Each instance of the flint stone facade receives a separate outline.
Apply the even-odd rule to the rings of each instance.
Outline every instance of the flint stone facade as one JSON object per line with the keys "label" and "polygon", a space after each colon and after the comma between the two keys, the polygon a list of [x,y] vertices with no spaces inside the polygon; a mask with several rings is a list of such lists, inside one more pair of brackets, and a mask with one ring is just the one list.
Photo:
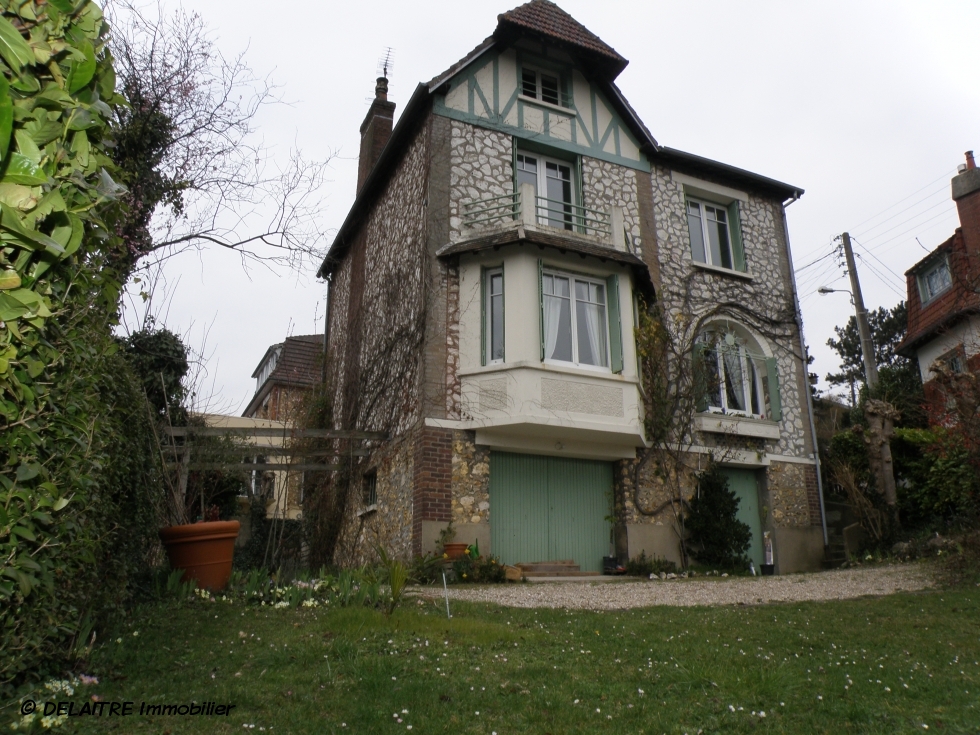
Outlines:
{"label": "flint stone facade", "polygon": [[[377,509],[366,509],[354,491],[343,537],[350,561],[368,559],[375,542],[402,557],[434,551],[439,533],[452,521],[457,538],[493,554],[494,495],[491,474],[493,451],[602,461],[612,464],[611,502],[626,536],[608,548],[679,559],[671,492],[648,467],[641,473],[637,508],[633,469],[646,450],[632,327],[635,298],[658,302],[666,320],[682,332],[720,304],[757,305],[757,313],[746,320],[720,312],[712,322],[732,324],[763,346],[775,366],[782,412],[777,421],[708,414],[692,423],[677,473],[684,498],[694,493],[694,473],[712,456],[730,466],[755,472],[764,529],[774,532],[778,571],[818,568],[822,553],[821,516],[806,400],[806,382],[782,202],[803,192],[788,185],[658,146],[629,107],[620,104],[612,80],[625,61],[547,0],[535,0],[500,17],[501,35],[492,37],[411,100],[367,178],[319,273],[330,278],[329,348],[336,428],[387,432],[388,440],[356,465],[354,490],[365,473],[377,472]],[[544,320],[537,307],[544,268],[578,275],[609,288],[618,283],[620,360],[618,371],[545,363],[538,351]],[[537,223],[531,227],[508,216],[474,225],[467,212],[492,198],[515,195],[515,152],[522,149],[545,157],[550,144],[558,161],[575,161],[579,206],[624,228],[605,236]],[[686,212],[686,197],[714,194],[738,202],[746,272],[707,266],[693,261]],[[514,75],[529,54],[574,66],[572,107],[545,105],[518,93]],[[483,273],[494,267],[505,272],[505,360],[492,365],[484,354]],[[535,40],[514,40],[516,17],[521,28],[532,27],[541,13],[555,21],[540,25]],[[591,122],[573,113],[591,93]],[[552,51],[546,37],[564,34]]]}

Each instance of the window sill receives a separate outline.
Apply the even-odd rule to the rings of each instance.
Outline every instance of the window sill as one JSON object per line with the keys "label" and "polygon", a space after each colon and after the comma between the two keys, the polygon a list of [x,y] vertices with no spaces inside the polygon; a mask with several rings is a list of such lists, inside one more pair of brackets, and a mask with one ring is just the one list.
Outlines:
{"label": "window sill", "polygon": [[357,517],[363,517],[369,515],[378,511],[378,507],[377,502],[368,506],[362,510],[357,512]]}
{"label": "window sill", "polygon": [[693,266],[699,269],[748,281],[754,281],[753,275],[747,272],[743,272],[699,262],[692,259],[691,262]]}
{"label": "window sill", "polygon": [[695,416],[695,429],[704,432],[733,434],[739,436],[745,436],[769,439],[779,439],[780,435],[778,423],[769,420],[730,415],[706,413],[701,413]]}
{"label": "window sill", "polygon": [[571,117],[575,115],[575,110],[569,107],[564,107],[535,98],[520,94],[519,99],[526,103],[532,104],[546,109],[559,112],[567,116]]}
{"label": "window sill", "polygon": [[611,373],[608,368],[599,368],[577,367],[572,363],[531,361],[523,360],[470,368],[464,368],[459,370],[457,374],[461,377],[466,377],[507,372],[516,370],[527,369],[584,377],[591,377],[610,381],[633,384],[638,384],[638,380],[632,376],[628,377],[620,373]]}

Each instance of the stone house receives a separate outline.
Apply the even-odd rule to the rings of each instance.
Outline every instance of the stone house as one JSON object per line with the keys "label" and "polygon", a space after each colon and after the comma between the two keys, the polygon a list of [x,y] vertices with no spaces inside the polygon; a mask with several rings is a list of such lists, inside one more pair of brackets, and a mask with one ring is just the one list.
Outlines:
{"label": "stone house", "polygon": [[252,472],[252,492],[259,495],[261,490],[266,490],[266,513],[269,518],[284,518],[295,520],[301,517],[304,497],[305,477],[303,472],[288,468],[297,462],[283,451],[290,428],[294,423],[303,398],[322,378],[324,334],[289,336],[283,342],[272,345],[267,349],[251,376],[256,380],[256,391],[238,420],[224,416],[222,426],[241,429],[244,433],[253,427],[283,432],[281,436],[263,439],[269,447],[268,453],[254,456],[255,461],[283,465],[283,471]]}
{"label": "stone house", "polygon": [[951,181],[952,197],[956,203],[960,224],[952,236],[906,271],[907,284],[908,324],[906,335],[898,348],[900,353],[917,359],[927,399],[931,403],[945,399],[937,394],[933,369],[937,361],[945,363],[955,372],[980,370],[980,170],[976,165],[973,152],[969,151],[957,174]]}
{"label": "stone house", "polygon": [[336,428],[386,432],[389,437],[356,467],[340,551],[357,560],[378,540],[402,556],[434,550],[439,532],[453,521],[457,540],[475,541],[506,563],[570,559],[587,572],[599,572],[603,556],[648,554],[679,560],[678,523],[668,511],[671,492],[641,459],[649,447],[635,333],[641,305],[656,303],[665,321],[694,346],[675,364],[697,364],[704,379],[678,453],[683,497],[694,492],[690,477],[711,455],[722,463],[753,533],[752,557],[760,564],[765,533],[773,540],[777,571],[818,568],[825,546],[800,325],[784,207],[803,193],[798,187],[658,144],[614,82],[628,61],[549,0],[534,0],[499,16],[494,33],[453,66],[416,88],[396,124],[384,77],[363,123],[356,199],[317,274],[329,280],[328,359]]}

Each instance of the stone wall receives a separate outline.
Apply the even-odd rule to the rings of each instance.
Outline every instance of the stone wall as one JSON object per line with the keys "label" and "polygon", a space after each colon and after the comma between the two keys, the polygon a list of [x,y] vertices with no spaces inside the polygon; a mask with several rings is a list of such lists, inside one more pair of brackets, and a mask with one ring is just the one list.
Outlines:
{"label": "stone wall", "polygon": [[461,211],[462,203],[514,193],[513,160],[513,143],[509,135],[452,120],[450,187],[450,235],[452,242],[471,236],[472,230],[462,230]]}
{"label": "stone wall", "polygon": [[490,447],[476,445],[474,431],[454,431],[453,436],[452,475],[452,521],[456,525],[467,523],[489,523],[490,517],[489,488],[490,466]]}
{"label": "stone wall", "polygon": [[[582,162],[583,190],[583,203],[585,207],[605,212],[609,207],[619,207],[624,212],[624,224],[631,237],[634,246],[638,255],[642,253],[640,218],[636,180],[638,175],[644,174],[628,167],[584,156]],[[619,241],[620,233],[614,233]]]}
{"label": "stone wall", "polygon": [[663,287],[660,297],[668,322],[681,332],[698,316],[721,304],[731,304],[731,320],[761,335],[770,347],[777,362],[782,410],[779,439],[766,442],[766,451],[798,457],[809,457],[813,450],[807,441],[809,431],[803,397],[800,392],[801,368],[799,335],[796,326],[782,221],[781,203],[749,193],[749,201],[740,203],[743,244],[748,273],[752,280],[696,267],[692,259],[683,185],[672,179],[670,170],[655,166],[651,175],[657,243]]}

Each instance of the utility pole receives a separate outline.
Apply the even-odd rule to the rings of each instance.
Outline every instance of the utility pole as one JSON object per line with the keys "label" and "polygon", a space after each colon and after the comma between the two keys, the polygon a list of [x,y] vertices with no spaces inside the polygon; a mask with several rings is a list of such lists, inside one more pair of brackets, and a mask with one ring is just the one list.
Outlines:
{"label": "utility pole", "polygon": [[878,374],[866,308],[864,303],[852,249],[849,233],[843,232],[842,238],[856,314],[856,319],[861,342],[866,381],[869,391],[873,390],[878,384]]}

